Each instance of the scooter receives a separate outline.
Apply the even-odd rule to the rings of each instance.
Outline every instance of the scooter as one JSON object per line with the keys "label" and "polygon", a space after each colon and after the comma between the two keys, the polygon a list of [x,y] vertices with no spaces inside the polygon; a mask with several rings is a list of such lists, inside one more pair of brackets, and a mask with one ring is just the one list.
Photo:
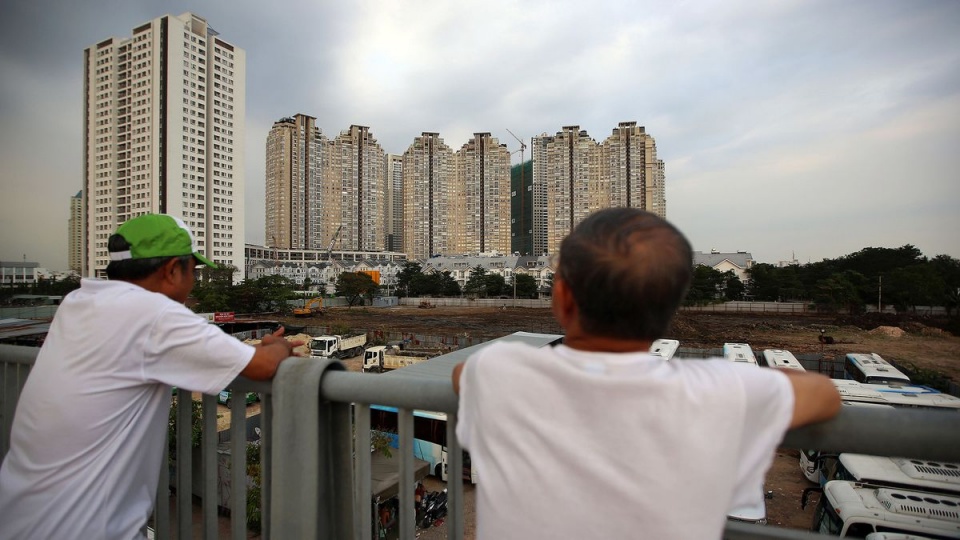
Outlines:
{"label": "scooter", "polygon": [[419,524],[420,528],[425,529],[429,528],[446,516],[448,495],[446,489],[440,492],[432,492],[426,495],[423,500],[422,517]]}

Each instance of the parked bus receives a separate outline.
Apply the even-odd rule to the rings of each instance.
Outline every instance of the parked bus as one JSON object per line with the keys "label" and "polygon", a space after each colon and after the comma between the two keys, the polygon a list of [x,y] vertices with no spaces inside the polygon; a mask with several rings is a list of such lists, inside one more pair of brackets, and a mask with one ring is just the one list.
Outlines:
{"label": "parked bus", "polygon": [[651,346],[650,353],[654,355],[658,355],[662,357],[666,360],[670,360],[675,354],[679,346],[679,341],[672,339],[657,339]]}
{"label": "parked bus", "polygon": [[841,453],[832,469],[825,477],[823,484],[830,480],[843,480],[879,486],[921,490],[925,492],[949,494],[960,496],[960,463],[955,463],[850,453]]}
{"label": "parked bus", "polygon": [[768,367],[792,369],[800,371],[807,371],[792,353],[786,350],[770,349],[765,349],[762,354],[763,363]]}
{"label": "parked bus", "polygon": [[896,406],[945,409],[960,409],[960,398],[947,394],[926,386],[909,384],[877,384],[861,383],[857,381],[832,379],[843,401],[850,402],[875,403]]}
{"label": "parked bus", "polygon": [[814,514],[812,529],[817,532],[834,536],[863,538],[872,533],[887,532],[919,535],[924,538],[939,539],[960,539],[960,496],[889,487],[878,487],[847,481],[835,480],[827,483]]}
{"label": "parked bus", "polygon": [[845,355],[844,366],[844,378],[870,384],[911,384],[909,377],[893,366],[876,353],[849,353]]}
{"label": "parked bus", "polygon": [[[445,413],[414,410],[414,457],[430,464],[430,473],[444,481],[448,479],[447,465],[448,461],[446,438],[447,432],[447,418]],[[371,405],[371,430],[380,432],[390,439],[392,448],[399,448],[398,424],[397,419],[397,408],[378,405]],[[476,471],[472,468],[468,452],[463,451],[463,479],[476,484]]]}
{"label": "parked bus", "polygon": [[724,358],[730,361],[759,365],[751,348],[748,344],[740,343],[725,343],[723,346],[723,352]]}

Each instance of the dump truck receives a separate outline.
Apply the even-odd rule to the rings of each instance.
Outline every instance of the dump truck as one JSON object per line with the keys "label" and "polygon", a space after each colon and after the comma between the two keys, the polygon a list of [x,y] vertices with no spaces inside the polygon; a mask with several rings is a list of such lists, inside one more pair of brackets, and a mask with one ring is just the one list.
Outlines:
{"label": "dump truck", "polygon": [[367,341],[367,337],[366,333],[351,335],[326,335],[317,337],[312,339],[310,345],[311,357],[324,358],[334,357],[339,358],[345,358],[359,355],[362,351]]}
{"label": "dump truck", "polygon": [[364,353],[363,371],[379,373],[388,371],[415,364],[434,357],[438,355],[440,351],[428,351],[404,350],[396,346],[375,346],[366,349]]}

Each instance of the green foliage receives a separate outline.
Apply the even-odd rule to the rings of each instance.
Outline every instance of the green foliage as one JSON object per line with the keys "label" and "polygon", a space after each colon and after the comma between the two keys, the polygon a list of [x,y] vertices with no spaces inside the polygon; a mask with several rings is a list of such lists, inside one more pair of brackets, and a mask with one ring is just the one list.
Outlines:
{"label": "green foliage", "polygon": [[[191,441],[192,447],[198,447],[202,439],[203,420],[202,403],[198,401],[193,401],[188,392],[179,389],[178,392],[183,392],[187,399],[191,399],[191,412],[192,418]],[[177,401],[180,397],[179,395],[171,401],[168,418],[168,458],[171,462],[175,461],[177,452],[177,417],[176,410]]]}
{"label": "green foliage", "polygon": [[719,302],[723,292],[724,284],[727,278],[726,274],[715,269],[704,265],[697,265],[694,269],[693,278],[690,289],[684,302],[685,305],[704,305]]}
{"label": "green foliage", "polygon": [[536,279],[532,276],[522,273],[514,273],[510,286],[512,289],[514,279],[516,283],[516,298],[527,298],[534,299],[538,297]]}
{"label": "green foliage", "polygon": [[463,289],[464,293],[472,296],[481,297],[486,295],[486,277],[487,273],[486,269],[479,265],[471,269],[470,276]]}
{"label": "green foliage", "polygon": [[500,295],[512,295],[512,287],[510,287],[508,291],[504,277],[502,275],[491,273],[487,273],[483,279],[483,284],[484,296],[493,297]]}
{"label": "green foliage", "polygon": [[192,295],[198,302],[195,311],[202,312],[233,311],[240,313],[274,312],[288,310],[288,301],[296,298],[296,285],[292,280],[278,275],[263,276],[254,280],[247,280],[237,285],[232,284],[232,277],[236,268],[224,264],[217,269],[202,268],[200,281],[195,285]]}
{"label": "green foliage", "polygon": [[372,300],[374,293],[378,290],[378,286],[369,274],[357,272],[342,272],[338,278],[335,288],[336,294],[343,296],[347,299],[349,307],[356,303],[360,303],[361,298],[365,297]]}
{"label": "green foliage", "polygon": [[247,525],[249,529],[255,532],[261,532],[262,526],[262,471],[260,455],[260,445],[249,441],[246,446],[246,473],[250,480],[247,491],[246,506]]}
{"label": "green foliage", "polygon": [[909,244],[898,248],[865,248],[852,254],[811,264],[780,267],[760,263],[747,270],[749,281],[746,292],[751,299],[761,301],[813,300],[817,305],[829,310],[844,308],[862,309],[865,304],[875,304],[879,300],[885,305],[894,305],[899,311],[918,305],[943,305],[951,313],[960,309],[960,261],[947,255],[939,255],[928,261],[917,248]]}
{"label": "green foliage", "polygon": [[406,261],[397,276],[397,292],[398,296],[416,296],[418,295],[410,291],[411,283],[413,280],[419,276],[423,276],[422,271],[422,266],[418,263],[411,261]]}

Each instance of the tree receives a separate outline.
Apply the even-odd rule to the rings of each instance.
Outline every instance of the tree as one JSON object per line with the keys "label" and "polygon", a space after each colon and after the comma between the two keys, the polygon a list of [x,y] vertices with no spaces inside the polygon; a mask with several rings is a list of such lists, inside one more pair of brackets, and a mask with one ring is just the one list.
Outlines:
{"label": "tree", "polygon": [[220,265],[215,269],[204,265],[200,269],[200,278],[195,285],[191,296],[195,298],[198,302],[195,309],[199,312],[237,311],[242,312],[247,311],[235,305],[236,288],[231,281],[236,268],[230,265]]}
{"label": "tree", "polygon": [[863,304],[857,289],[867,280],[863,275],[851,270],[835,274],[818,282],[814,301],[818,307],[831,311],[835,311],[841,308],[847,308],[854,312],[862,310]]}
{"label": "tree", "polygon": [[715,303],[722,292],[725,275],[719,271],[711,267],[703,265],[697,265],[694,269],[691,286],[684,303],[686,305],[701,305]]}
{"label": "tree", "polygon": [[533,276],[523,273],[514,273],[512,281],[516,281],[516,298],[528,298],[535,299],[538,295],[536,280]]}
{"label": "tree", "polygon": [[461,296],[461,289],[457,281],[454,279],[449,271],[444,271],[440,276],[440,294],[444,296],[452,297]]}
{"label": "tree", "polygon": [[471,269],[470,276],[464,287],[464,293],[470,295],[477,296],[481,296],[485,295],[486,289],[486,284],[485,277],[487,273],[486,269],[479,265]]}
{"label": "tree", "polygon": [[418,263],[411,261],[406,261],[397,276],[397,280],[396,287],[398,296],[417,296],[414,292],[410,291],[410,284],[418,276],[422,276],[422,266]]}
{"label": "tree", "polygon": [[744,285],[732,270],[724,273],[723,292],[726,299],[731,301],[736,300],[742,300],[745,289]]}
{"label": "tree", "polygon": [[[493,273],[487,273],[483,278],[483,286],[484,296],[491,297],[508,294],[505,281],[504,277],[501,275]],[[512,295],[512,289],[508,292]]]}
{"label": "tree", "polygon": [[369,274],[357,272],[342,272],[338,278],[336,286],[336,294],[343,296],[348,300],[348,306],[352,306],[362,298],[372,299],[378,287]]}

